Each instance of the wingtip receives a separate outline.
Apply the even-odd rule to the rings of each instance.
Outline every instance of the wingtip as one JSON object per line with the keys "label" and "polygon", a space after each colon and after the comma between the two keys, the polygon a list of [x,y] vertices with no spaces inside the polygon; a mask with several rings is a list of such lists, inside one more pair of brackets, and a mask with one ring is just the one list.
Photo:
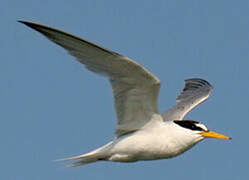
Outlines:
{"label": "wingtip", "polygon": [[20,23],[21,23],[30,27],[33,27],[37,25],[37,24],[31,22],[20,20],[16,21]]}
{"label": "wingtip", "polygon": [[49,29],[49,27],[39,24],[27,21],[19,20],[18,21],[18,22],[23,24],[29,27],[30,28],[35,30],[45,35],[45,31],[42,30],[45,29]]}
{"label": "wingtip", "polygon": [[203,85],[207,85],[208,86],[212,89],[213,89],[213,87],[207,80],[200,78],[188,78],[190,79],[185,79],[185,83],[192,82],[197,82]]}
{"label": "wingtip", "polygon": [[24,24],[28,24],[28,22],[26,21],[21,20],[17,20],[17,22]]}

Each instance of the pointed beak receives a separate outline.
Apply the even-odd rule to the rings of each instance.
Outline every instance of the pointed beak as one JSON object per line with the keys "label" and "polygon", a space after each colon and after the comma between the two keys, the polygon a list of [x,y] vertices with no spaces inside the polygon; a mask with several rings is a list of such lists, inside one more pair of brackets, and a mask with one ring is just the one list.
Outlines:
{"label": "pointed beak", "polygon": [[204,132],[200,132],[200,136],[201,135],[206,138],[211,138],[226,139],[233,139],[230,137],[226,136],[219,133],[217,133],[213,131],[202,131]]}

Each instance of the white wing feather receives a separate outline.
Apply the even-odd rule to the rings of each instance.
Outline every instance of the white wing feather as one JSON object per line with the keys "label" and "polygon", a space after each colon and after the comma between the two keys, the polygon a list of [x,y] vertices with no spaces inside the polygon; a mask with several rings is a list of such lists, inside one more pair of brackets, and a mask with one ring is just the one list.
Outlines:
{"label": "white wing feather", "polygon": [[185,86],[183,90],[179,96],[177,98],[177,104],[173,107],[164,113],[162,114],[164,121],[181,120],[185,117],[186,114],[198,105],[206,100],[209,96],[212,91],[213,87],[212,88],[211,84],[204,80],[203,79],[193,78],[194,79],[189,79],[185,80]]}
{"label": "white wing feather", "polygon": [[160,80],[139,64],[128,58],[106,49],[87,41],[67,33],[53,28],[42,25],[29,22],[19,21],[22,23],[34,29],[44,35],[50,40],[66,49],[72,56],[76,57],[79,62],[83,64],[91,71],[107,76],[111,83],[114,95],[116,112],[117,113],[118,121],[116,131],[117,137],[125,133],[139,129],[149,121],[150,121],[153,114],[158,113],[157,101],[160,85]]}

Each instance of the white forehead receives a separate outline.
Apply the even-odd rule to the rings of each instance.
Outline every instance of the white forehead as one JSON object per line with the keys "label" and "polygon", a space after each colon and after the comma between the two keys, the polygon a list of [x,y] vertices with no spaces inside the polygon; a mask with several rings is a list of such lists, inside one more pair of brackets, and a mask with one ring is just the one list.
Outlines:
{"label": "white forehead", "polygon": [[201,128],[206,131],[208,131],[207,127],[203,124],[201,123],[197,123],[199,124],[194,124],[197,126]]}

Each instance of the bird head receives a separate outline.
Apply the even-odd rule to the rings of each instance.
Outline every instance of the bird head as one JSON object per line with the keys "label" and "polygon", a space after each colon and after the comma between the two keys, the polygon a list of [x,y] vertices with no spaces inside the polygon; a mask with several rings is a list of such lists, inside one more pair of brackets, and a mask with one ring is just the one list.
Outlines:
{"label": "bird head", "polygon": [[231,137],[226,136],[222,134],[212,131],[208,130],[208,128],[203,124],[197,121],[189,120],[176,120],[173,122],[183,128],[191,134],[191,135],[196,136],[202,139],[207,138],[227,139],[231,139]]}

